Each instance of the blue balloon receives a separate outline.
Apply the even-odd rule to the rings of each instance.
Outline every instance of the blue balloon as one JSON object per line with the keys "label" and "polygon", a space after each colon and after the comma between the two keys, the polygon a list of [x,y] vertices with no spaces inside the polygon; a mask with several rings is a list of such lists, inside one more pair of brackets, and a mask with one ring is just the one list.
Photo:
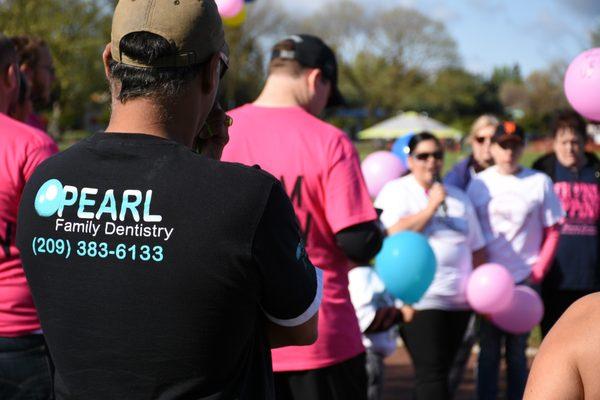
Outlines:
{"label": "blue balloon", "polygon": [[394,154],[400,158],[405,168],[408,169],[407,156],[408,158],[408,145],[411,139],[414,135],[413,133],[409,133],[397,139],[393,144],[391,150]]}
{"label": "blue balloon", "polygon": [[413,304],[420,300],[433,281],[437,264],[435,255],[425,236],[415,232],[403,231],[385,239],[383,246],[375,260],[375,269],[385,285],[387,290],[397,298],[408,304]]}

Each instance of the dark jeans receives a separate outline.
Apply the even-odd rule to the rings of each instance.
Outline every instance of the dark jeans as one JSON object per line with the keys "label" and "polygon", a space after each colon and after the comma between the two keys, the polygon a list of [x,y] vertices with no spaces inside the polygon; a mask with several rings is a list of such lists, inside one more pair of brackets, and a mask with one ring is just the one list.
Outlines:
{"label": "dark jeans", "polygon": [[573,290],[554,290],[542,289],[542,297],[544,304],[544,315],[540,325],[541,327],[542,335],[545,337],[553,326],[561,316],[574,302],[582,297],[595,292],[590,290],[585,291]]}
{"label": "dark jeans", "polygon": [[53,398],[51,365],[47,351],[45,341],[42,335],[32,335],[23,337],[11,338],[0,337],[0,400],[47,400]]}
{"label": "dark jeans", "polygon": [[505,349],[507,380],[507,391],[506,396],[508,400],[522,400],[528,374],[527,361],[525,352],[529,333],[518,335],[506,333],[498,328],[486,319],[480,318],[480,349],[478,365],[477,386],[478,400],[496,400],[498,393],[498,382],[503,342]]}
{"label": "dark jeans", "polygon": [[413,321],[402,326],[400,332],[412,359],[415,368],[416,378],[415,399],[420,400],[442,400],[451,399],[448,382],[449,372],[465,333],[471,313],[467,311],[424,310],[416,312]]}
{"label": "dark jeans", "polygon": [[367,389],[366,360],[365,353],[349,360],[327,367],[313,370],[275,373],[274,377],[276,400],[367,400]]}
{"label": "dark jeans", "polygon": [[383,389],[385,377],[385,371],[384,356],[375,352],[373,352],[367,349],[366,356],[366,367],[368,383],[368,400],[381,400],[383,397]]}
{"label": "dark jeans", "polygon": [[458,350],[449,374],[449,390],[451,395],[454,395],[458,389],[463,379],[464,372],[470,359],[473,347],[478,339],[476,323],[477,317],[473,314],[470,318],[464,337]]}

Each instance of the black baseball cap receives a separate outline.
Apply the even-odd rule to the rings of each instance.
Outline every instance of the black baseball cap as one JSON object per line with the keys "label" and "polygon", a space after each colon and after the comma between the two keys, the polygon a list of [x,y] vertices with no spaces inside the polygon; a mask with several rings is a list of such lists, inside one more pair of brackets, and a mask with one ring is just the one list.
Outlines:
{"label": "black baseball cap", "polygon": [[325,79],[331,82],[331,92],[327,107],[332,107],[341,106],[346,104],[344,99],[338,88],[338,70],[336,58],[332,49],[328,46],[319,38],[315,36],[306,34],[296,34],[283,39],[278,44],[285,41],[289,41],[293,43],[293,49],[289,50],[284,50],[272,49],[271,60],[278,59],[283,59],[294,60],[304,67],[320,69]]}
{"label": "black baseball cap", "polygon": [[501,143],[501,142],[512,141],[523,143],[525,139],[525,137],[523,129],[513,121],[505,121],[498,125],[492,137],[492,142]]}

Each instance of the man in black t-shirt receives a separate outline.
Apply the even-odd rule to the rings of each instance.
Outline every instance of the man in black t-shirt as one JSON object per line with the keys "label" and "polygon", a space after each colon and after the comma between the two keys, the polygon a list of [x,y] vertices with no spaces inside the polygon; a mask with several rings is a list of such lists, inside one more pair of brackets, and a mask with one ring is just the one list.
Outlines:
{"label": "man in black t-shirt", "polygon": [[17,242],[55,368],[54,385],[57,399],[273,399],[270,347],[312,344],[316,339],[316,319],[321,296],[320,275],[307,258],[291,204],[278,181],[260,170],[221,162],[191,151],[198,144],[203,154],[219,155],[227,139],[225,114],[213,105],[220,78],[227,68],[227,46],[214,0],[184,0],[173,2],[142,0],[121,0],[115,9],[111,42],[102,54],[112,94],[112,114],[108,128],[43,163],[28,182],[21,201]]}

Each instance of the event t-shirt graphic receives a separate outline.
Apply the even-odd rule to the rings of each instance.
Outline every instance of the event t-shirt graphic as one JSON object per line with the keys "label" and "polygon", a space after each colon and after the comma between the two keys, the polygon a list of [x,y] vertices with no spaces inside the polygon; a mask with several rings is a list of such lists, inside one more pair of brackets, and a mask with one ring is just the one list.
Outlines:
{"label": "event t-shirt graphic", "polygon": [[[35,210],[39,216],[53,219],[52,235],[47,237],[34,237],[32,241],[33,255],[52,254],[66,258],[79,257],[136,261],[160,263],[166,258],[164,243],[170,240],[174,232],[174,228],[162,225],[163,216],[151,213],[153,190],[128,189],[117,191],[113,189],[102,190],[92,187],[78,187],[66,184],[57,179],[49,179],[38,189],[34,202]],[[64,212],[71,208],[75,217],[67,218]],[[67,234],[74,234],[80,239],[74,240],[67,238]]]}

